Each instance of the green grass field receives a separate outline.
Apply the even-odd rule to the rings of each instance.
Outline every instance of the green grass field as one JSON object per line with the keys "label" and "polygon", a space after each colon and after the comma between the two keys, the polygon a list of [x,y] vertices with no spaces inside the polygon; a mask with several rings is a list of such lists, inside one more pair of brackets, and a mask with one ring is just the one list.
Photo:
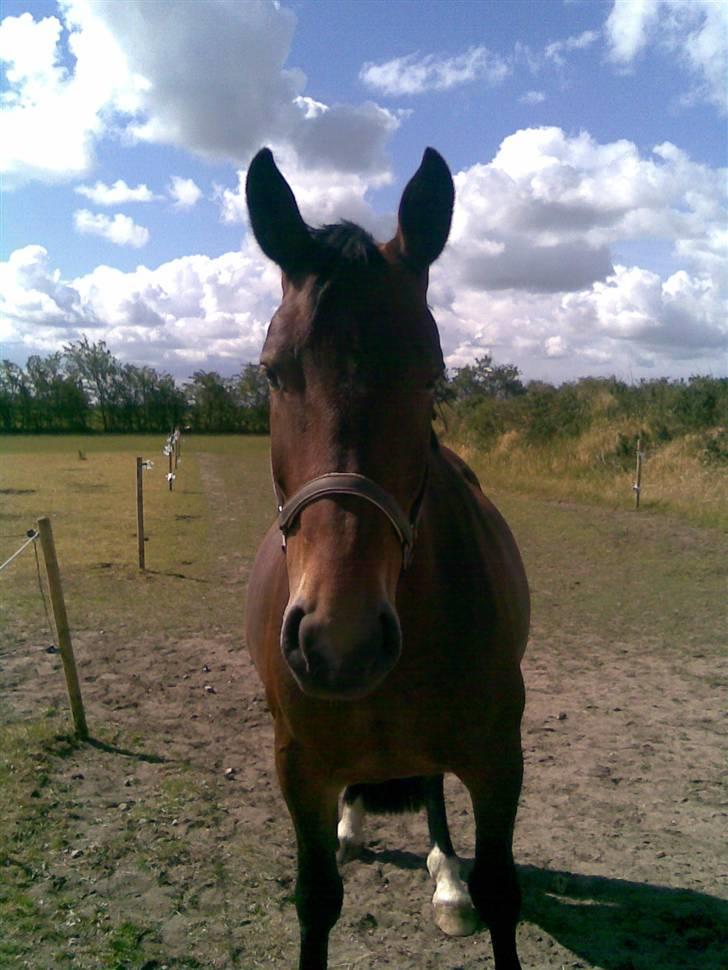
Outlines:
{"label": "green grass field", "polygon": [[[242,630],[242,602],[231,608],[227,591],[213,580],[216,560],[232,557],[248,560],[275,514],[266,438],[223,436],[185,437],[175,488],[170,494],[166,482],[167,460],[160,451],[164,442],[157,436],[20,436],[0,438],[0,561],[16,549],[39,515],[51,516],[70,614],[76,627],[122,631],[131,638],[158,629],[180,634],[213,628]],[[551,582],[549,566],[553,556],[556,574],[576,578],[581,570],[599,578],[598,587],[610,601],[615,580],[625,585],[618,614],[598,607],[617,636],[628,635],[639,623],[655,592],[676,611],[703,615],[683,577],[709,575],[714,564],[703,550],[720,537],[716,530],[682,528],[679,518],[649,505],[634,514],[631,496],[617,503],[610,489],[601,504],[585,504],[596,495],[593,481],[586,492],[551,487],[558,479],[554,469],[541,485],[514,474],[517,489],[509,493],[504,468],[488,458],[466,452],[486,492],[494,497],[516,533],[537,592]],[[0,628],[20,639],[47,635],[31,549],[12,565],[4,583],[13,593],[0,598]],[[154,468],[144,474],[146,573],[137,569],[135,455],[153,460]],[[558,606],[581,623],[584,599],[576,585],[572,595],[560,596]],[[204,480],[200,460],[213,458],[219,481]],[[537,602],[536,616],[543,621],[550,613],[552,603],[547,595]],[[671,551],[675,538],[687,530],[691,537],[676,558]],[[715,471],[713,491],[725,488],[721,471]]]}
{"label": "green grass field", "polygon": [[[202,482],[199,455],[216,456],[230,506],[223,545],[250,552],[271,519],[274,504],[267,463],[268,439],[225,436],[185,439],[174,489],[170,494],[166,480],[168,460],[162,453],[163,440],[158,436],[19,436],[0,439],[0,561],[17,548],[25,531],[35,526],[38,516],[49,515],[52,521],[69,611],[76,627],[122,630],[130,637],[161,626],[182,631],[214,625],[226,610],[217,597],[221,589],[210,581],[211,565],[220,547],[209,505],[217,499]],[[26,554],[14,564],[9,580],[14,594],[0,603],[0,626],[20,637],[39,635],[43,617],[32,554]],[[136,455],[155,462],[144,475],[146,573],[139,573],[136,532]],[[180,584],[201,588],[199,597],[180,596]]]}
{"label": "green grass field", "polygon": [[[44,653],[54,636],[47,628],[31,547],[0,575],[0,968],[169,968],[285,966],[286,941],[277,927],[290,908],[290,882],[268,887],[281,853],[250,835],[273,825],[265,811],[246,829],[233,829],[230,820],[244,796],[254,806],[257,794],[236,795],[213,763],[228,731],[233,753],[237,734],[269,723],[257,700],[245,713],[253,727],[242,729],[242,712],[227,700],[219,738],[210,719],[208,740],[196,742],[181,701],[174,720],[156,720],[154,689],[176,690],[196,678],[216,643],[218,666],[243,645],[245,579],[255,547],[275,515],[266,438],[186,436],[174,491],[168,492],[161,437],[0,437],[0,562],[14,551],[41,514],[52,518],[73,635],[79,646],[89,725],[96,746],[79,747],[71,736],[59,665]],[[550,645],[558,670],[589,661],[594,651],[606,665],[614,643],[620,655],[644,642],[662,666],[679,671],[687,655],[709,667],[725,646],[726,541],[718,529],[696,527],[671,514],[589,504],[509,491],[501,475],[490,489],[488,462],[475,461],[482,483],[511,523],[524,555],[534,598],[534,642]],[[135,456],[156,462],[145,478],[147,571],[140,572],[136,564]],[[709,674],[701,682],[708,694],[718,686]],[[140,704],[127,711],[122,702],[140,695]],[[150,896],[127,891],[138,882]],[[282,871],[292,875],[287,855]]]}

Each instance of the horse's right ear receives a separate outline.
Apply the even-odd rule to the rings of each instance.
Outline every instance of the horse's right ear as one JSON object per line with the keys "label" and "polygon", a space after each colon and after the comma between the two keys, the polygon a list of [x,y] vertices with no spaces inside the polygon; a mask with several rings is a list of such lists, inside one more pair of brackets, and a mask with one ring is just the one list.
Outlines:
{"label": "horse's right ear", "polygon": [[246,181],[246,198],[251,225],[256,239],[262,251],[288,275],[310,271],[315,263],[315,245],[308,228],[301,215],[291,188],[277,167],[270,149],[264,148],[255,155],[248,169]]}
{"label": "horse's right ear", "polygon": [[428,147],[425,151],[419,168],[405,188],[400,202],[397,233],[389,246],[399,251],[400,256],[416,270],[423,273],[427,271],[429,265],[437,259],[446,244],[450,229],[454,202],[454,184],[447,164],[438,152]]}

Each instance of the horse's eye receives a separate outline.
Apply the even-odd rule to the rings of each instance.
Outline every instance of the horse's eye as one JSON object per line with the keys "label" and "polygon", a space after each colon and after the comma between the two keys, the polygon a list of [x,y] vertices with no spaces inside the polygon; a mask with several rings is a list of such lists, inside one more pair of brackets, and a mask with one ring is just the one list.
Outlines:
{"label": "horse's eye", "polygon": [[264,367],[266,378],[270,386],[274,389],[278,389],[280,386],[279,378],[273,369],[269,367]]}

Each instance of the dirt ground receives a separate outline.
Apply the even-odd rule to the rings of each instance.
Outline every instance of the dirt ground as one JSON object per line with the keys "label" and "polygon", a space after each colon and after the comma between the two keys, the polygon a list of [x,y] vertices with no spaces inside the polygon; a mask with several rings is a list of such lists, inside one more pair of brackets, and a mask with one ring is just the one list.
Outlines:
{"label": "dirt ground", "polygon": [[[111,631],[87,630],[76,633],[76,648],[91,729],[103,719],[106,737],[123,738],[59,751],[55,779],[58,803],[70,812],[67,835],[30,891],[41,906],[60,885],[73,900],[64,947],[39,946],[13,967],[97,966],[74,934],[73,919],[87,929],[112,925],[131,937],[103,966],[123,968],[293,967],[298,944],[293,902],[294,848],[290,825],[272,769],[272,730],[262,693],[239,634],[234,631],[128,640]],[[672,649],[647,627],[632,639],[617,640],[610,631],[574,629],[564,620],[560,633],[537,617],[524,668],[528,694],[524,731],[526,775],[514,846],[525,897],[518,944],[524,968],[603,968],[607,970],[714,970],[728,966],[724,790],[720,787],[725,735],[721,733],[721,674],[714,654],[696,637]],[[493,967],[487,930],[457,941],[442,936],[431,920],[425,817],[369,819],[367,852],[343,868],[346,895],[342,916],[331,936],[330,967],[465,970]],[[64,701],[58,659],[37,644],[30,653],[11,656],[4,666],[5,697],[18,717]],[[474,847],[471,811],[464,790],[450,778],[446,791],[453,838],[466,864]],[[246,566],[221,556],[217,570],[234,598],[244,595]]]}
{"label": "dirt ground", "polygon": [[[515,843],[526,901],[519,935],[521,959],[526,968],[717,968],[722,966],[718,940],[728,907],[715,898],[725,886],[725,859],[720,856],[725,819],[716,782],[721,769],[718,694],[708,687],[715,675],[704,658],[692,657],[678,669],[663,663],[658,651],[631,657],[627,645],[610,645],[622,658],[606,675],[597,645],[556,644],[534,640],[526,666],[529,697],[525,727],[526,780]],[[158,923],[161,957],[147,966],[294,966],[295,914],[290,899],[295,858],[288,820],[271,769],[272,731],[261,693],[246,653],[236,643],[202,639],[105,645],[86,635],[77,643],[90,717],[103,708],[145,740],[154,755],[100,748],[68,755],[61,780],[70,785],[77,808],[74,845],[53,875],[77,886],[79,910],[105,900],[111,913],[137,924]],[[344,913],[332,936],[331,967],[470,968],[492,966],[486,931],[465,940],[447,940],[431,923],[424,818],[372,819],[369,852],[344,868],[346,895]],[[185,845],[177,855],[141,870],[132,854],[111,867],[104,859],[108,847],[130,828],[151,855],[170,832]],[[166,772],[188,762],[191,789],[178,818],[168,812],[146,819],[145,801],[156,802]],[[465,859],[472,850],[472,825],[466,794],[453,782],[449,785],[448,804],[454,839]],[[55,658],[43,656],[37,662],[53,666]],[[86,674],[93,654],[95,675]]]}

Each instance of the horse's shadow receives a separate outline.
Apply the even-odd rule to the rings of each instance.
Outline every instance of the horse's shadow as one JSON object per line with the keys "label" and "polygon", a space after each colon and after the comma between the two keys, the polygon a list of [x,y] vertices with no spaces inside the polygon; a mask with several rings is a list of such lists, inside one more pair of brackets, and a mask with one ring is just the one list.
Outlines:
{"label": "horse's shadow", "polygon": [[609,970],[686,970],[699,967],[703,970],[719,970],[726,967],[728,940],[728,902],[703,893],[599,876],[589,876],[525,866],[520,868],[523,893],[523,918],[541,927],[570,950],[594,965]]}
{"label": "horse's shadow", "polygon": [[[591,876],[521,865],[519,871],[523,896],[522,919],[537,925],[590,965],[607,970],[723,970],[728,966],[728,902],[703,893],[599,876]],[[403,869],[416,869],[425,865],[423,855],[403,851],[365,850],[360,860],[366,863],[389,863]],[[464,859],[463,870],[468,871],[473,861]]]}

